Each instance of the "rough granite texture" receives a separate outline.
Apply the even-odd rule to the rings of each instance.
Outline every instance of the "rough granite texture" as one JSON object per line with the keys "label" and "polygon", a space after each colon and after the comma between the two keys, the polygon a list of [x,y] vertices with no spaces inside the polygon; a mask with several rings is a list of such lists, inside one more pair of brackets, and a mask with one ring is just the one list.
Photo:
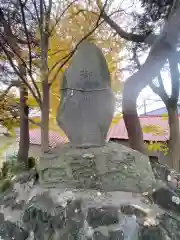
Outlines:
{"label": "rough granite texture", "polygon": [[76,188],[93,189],[107,191],[123,191],[142,192],[147,191],[153,187],[155,180],[150,163],[148,158],[139,152],[119,144],[115,143],[109,143],[104,146],[84,149],[72,148],[67,145],[53,151],[53,153],[44,156],[39,165],[40,179],[41,184],[49,186],[55,186]]}
{"label": "rough granite texture", "polygon": [[4,194],[0,196],[1,209],[0,218],[0,239],[7,240],[13,239],[18,240],[92,240],[170,240],[179,240],[180,217],[177,212],[171,212],[161,208],[157,205],[149,201],[141,194],[117,191],[118,192],[102,192],[94,190],[76,190],[51,188],[51,189],[41,187],[39,184],[35,184],[34,178],[27,178],[28,173],[22,173],[21,180],[25,177],[26,181],[21,182],[17,179],[14,185],[13,191],[8,191]]}
{"label": "rough granite texture", "polygon": [[57,122],[60,127],[65,133],[73,146],[100,146],[105,144],[106,136],[113,117],[115,106],[115,100],[114,95],[110,86],[110,73],[104,56],[101,50],[96,45],[85,40],[79,46],[75,54],[74,54],[70,65],[64,74],[63,81],[63,85],[61,88],[61,101],[57,113]]}

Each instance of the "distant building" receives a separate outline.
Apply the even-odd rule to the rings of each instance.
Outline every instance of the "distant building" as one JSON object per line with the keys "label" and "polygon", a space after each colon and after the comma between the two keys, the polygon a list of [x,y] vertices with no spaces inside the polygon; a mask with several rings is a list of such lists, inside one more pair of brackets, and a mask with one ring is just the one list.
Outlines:
{"label": "distant building", "polygon": [[[155,126],[159,128],[160,129],[159,133],[157,132],[143,132],[143,137],[144,141],[148,143],[153,142],[159,142],[164,143],[168,142],[169,136],[169,129],[168,120],[169,119],[158,116],[153,116],[149,115],[151,116],[140,116],[139,118],[141,125],[142,129],[144,127],[151,127]],[[123,119],[119,119],[121,120],[115,125],[111,128],[109,130],[107,138],[108,141],[112,141],[117,142],[126,146],[129,146],[128,136],[124,121]],[[157,151],[155,152],[153,151],[148,153],[149,157],[157,157],[160,161],[162,163],[167,163],[168,159],[169,158],[163,154],[165,153]]]}
{"label": "distant building", "polygon": [[[156,126],[157,128],[158,126],[157,131],[153,132],[147,131],[148,132],[143,131],[143,138],[146,143],[155,142],[165,143],[168,142],[169,136],[169,130],[168,119],[161,116],[165,112],[166,108],[162,108],[154,111],[149,112],[153,115],[143,116],[140,116],[139,118],[142,128]],[[128,136],[124,121],[122,117],[119,117],[119,121],[118,122],[116,118],[116,122],[109,130],[107,136],[107,141],[112,141],[117,142],[124,145],[129,146]],[[41,153],[41,131],[39,128],[37,129],[30,130],[30,156],[39,156]],[[67,136],[61,134],[50,130],[49,135],[49,143],[51,148],[57,147],[63,144],[68,143],[68,140]],[[148,156],[152,157],[156,157],[163,163],[167,163],[168,158],[163,154],[165,153],[157,151],[155,152],[149,152]],[[19,129],[16,129],[16,131],[17,143],[19,140]],[[159,116],[154,115],[151,113],[156,111],[160,110],[162,110],[158,112],[160,116]],[[180,105],[179,107],[179,112],[180,110]]]}
{"label": "distant building", "polygon": [[[166,107],[164,107],[154,110],[150,111],[146,113],[141,114],[140,116],[162,116],[163,114],[167,114],[167,110]],[[180,117],[180,104],[178,104],[178,114]]]}
{"label": "distant building", "polygon": [[[36,157],[42,156],[41,155],[41,129],[39,128],[31,130],[29,132],[30,141],[29,156]],[[49,146],[50,148],[54,148],[59,146],[61,145],[69,142],[68,137],[67,139],[66,135],[62,136],[59,134],[55,132],[50,130],[49,133]],[[16,138],[17,143],[19,142],[20,138],[17,134],[17,140]]]}

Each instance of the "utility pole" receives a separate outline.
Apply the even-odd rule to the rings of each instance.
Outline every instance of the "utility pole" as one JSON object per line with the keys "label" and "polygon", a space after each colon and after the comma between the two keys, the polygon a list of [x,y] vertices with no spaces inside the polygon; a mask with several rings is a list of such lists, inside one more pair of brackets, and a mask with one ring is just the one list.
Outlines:
{"label": "utility pole", "polygon": [[144,104],[144,114],[146,117],[146,112],[147,114],[146,109],[146,100],[142,101],[144,102],[143,106]]}

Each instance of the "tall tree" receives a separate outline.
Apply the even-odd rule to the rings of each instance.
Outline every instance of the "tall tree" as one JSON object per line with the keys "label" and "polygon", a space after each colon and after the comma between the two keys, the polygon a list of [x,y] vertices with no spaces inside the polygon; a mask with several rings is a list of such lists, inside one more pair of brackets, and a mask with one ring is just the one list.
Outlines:
{"label": "tall tree", "polygon": [[[14,36],[13,31],[10,27],[10,23],[14,22],[17,23],[17,22],[13,20],[11,15],[12,15],[11,11],[8,11],[9,21],[11,22],[8,22],[5,18],[5,17],[4,13],[2,9],[0,9],[0,22],[3,28],[3,32],[1,32],[1,47],[5,54],[8,54],[8,58],[9,57],[17,61],[18,68],[19,72],[19,74],[25,78],[26,78],[26,69],[21,62],[21,59],[23,54],[22,50],[19,46],[18,43],[18,39]],[[27,90],[25,86],[21,84],[20,85],[19,83],[20,89],[20,138],[18,156],[18,161],[24,162],[27,166],[29,147],[29,133],[28,114],[28,107],[26,103],[27,95]],[[4,46],[9,45],[11,49],[13,49],[14,53],[9,56],[9,49]],[[19,82],[20,83],[20,79]]]}
{"label": "tall tree", "polygon": [[[63,58],[58,60],[49,70],[48,66],[49,40],[54,30],[57,26],[59,22],[64,20],[64,16],[71,5],[76,3],[72,1],[65,2],[62,10],[61,6],[61,2],[48,0],[48,2],[43,0],[30,2],[26,1],[18,0],[17,6],[12,1],[13,6],[21,21],[16,26],[18,31],[12,30],[12,26],[8,24],[7,17],[3,18],[3,30],[5,30],[5,26],[7,26],[8,31],[4,31],[1,35],[1,46],[6,56],[14,71],[19,77],[24,86],[28,88],[29,92],[34,98],[41,110],[41,121],[40,125],[42,130],[41,137],[42,152],[47,152],[49,149],[49,138],[48,134],[49,122],[49,108],[50,104],[49,95],[49,91],[58,74],[72,57],[80,43],[94,32],[100,24],[100,18],[98,18],[94,25],[90,28],[88,33],[83,36],[73,47],[73,49],[69,49],[68,53]],[[53,70],[54,77],[49,76]],[[40,78],[40,84],[36,81]],[[2,14],[4,14],[4,10],[1,9]],[[17,32],[21,33],[17,37]],[[18,11],[19,7],[21,11]],[[19,71],[23,69],[23,71]]]}
{"label": "tall tree", "polygon": [[[179,149],[180,142],[179,121],[177,109],[178,98],[179,98],[180,75],[178,67],[179,60],[177,56],[179,52],[174,52],[173,56],[169,58],[163,69],[166,73],[171,79],[171,92],[170,97],[167,93],[164,86],[163,79],[161,72],[159,73],[157,79],[156,77],[156,82],[151,82],[149,85],[154,92],[156,94],[161,98],[165,105],[167,109],[168,113],[168,121],[169,125],[170,133],[168,144],[169,152],[169,165],[178,171],[179,169],[180,154]],[[133,49],[133,55],[132,60],[135,64],[134,69],[138,69],[138,71],[141,67],[140,61],[139,61],[137,52],[137,47],[136,45]]]}
{"label": "tall tree", "polygon": [[170,133],[168,144],[169,154],[169,165],[173,168],[179,171],[180,163],[180,150],[179,152],[180,140],[179,121],[177,105],[179,96],[180,82],[180,75],[178,67],[178,62],[175,56],[171,59],[169,59],[169,64],[172,88],[171,89],[171,93],[170,98],[168,95],[166,91],[163,83],[163,79],[160,72],[158,79],[158,87],[156,84],[152,83],[151,82],[150,86],[154,92],[160,96],[166,107],[168,112],[168,118]]}
{"label": "tall tree", "polygon": [[[104,11],[101,17],[106,21],[108,25],[112,27],[118,35],[128,41],[133,42],[140,44],[148,44],[150,49],[148,56],[145,62],[139,70],[126,80],[124,85],[123,98],[123,116],[127,129],[131,147],[144,153],[146,152],[144,147],[143,136],[136,108],[136,104],[137,98],[142,89],[146,86],[151,83],[153,79],[157,76],[160,70],[164,65],[167,59],[168,58],[172,58],[177,46],[179,35],[179,31],[178,27],[180,20],[179,16],[180,10],[177,5],[174,9],[174,4],[165,4],[165,8],[164,16],[159,17],[155,23],[151,20],[153,15],[147,7],[150,1],[146,1],[144,8],[144,11],[138,23],[141,27],[146,23],[148,28],[139,28],[139,31],[134,27],[131,28],[133,32],[127,32],[120,26]],[[155,34],[155,27],[157,28],[159,25],[159,20],[164,20],[168,19],[161,32],[157,37]],[[163,7],[157,4],[156,5],[158,8]],[[170,12],[171,17],[167,18]],[[99,6],[101,8],[100,3]]]}

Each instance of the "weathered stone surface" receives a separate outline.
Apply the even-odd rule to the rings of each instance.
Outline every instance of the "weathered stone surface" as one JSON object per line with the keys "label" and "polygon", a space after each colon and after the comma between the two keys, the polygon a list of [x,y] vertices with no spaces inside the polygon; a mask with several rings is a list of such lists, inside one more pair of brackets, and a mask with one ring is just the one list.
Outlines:
{"label": "weathered stone surface", "polygon": [[158,226],[143,226],[139,234],[139,240],[164,240],[164,236],[162,232],[160,227]]}
{"label": "weathered stone surface", "polygon": [[57,149],[53,152],[53,158],[45,158],[40,161],[39,169],[40,175],[40,183],[52,186],[59,184],[60,186],[76,188],[90,189],[94,189],[108,191],[120,191],[141,192],[148,191],[148,189],[152,188],[155,181],[151,166],[147,157],[138,152],[117,143],[109,143],[104,146],[85,149],[70,148],[68,145]]}
{"label": "weathered stone surface", "polygon": [[140,218],[146,218],[148,214],[144,209],[138,208],[136,207],[138,206],[134,206],[130,204],[124,204],[126,205],[122,205],[121,208],[121,212],[126,215],[134,215]]}
{"label": "weathered stone surface", "polygon": [[124,239],[124,235],[123,231],[119,230],[115,230],[117,231],[110,231],[109,234],[110,238],[108,239],[113,240],[124,240],[125,238]]}
{"label": "weathered stone surface", "polygon": [[[0,196],[1,200],[0,227],[0,238],[4,240],[45,240],[49,239],[54,240],[107,240],[179,240],[180,218],[177,213],[164,211],[156,205],[155,209],[150,203],[144,203],[144,196],[141,194],[131,194],[127,192],[109,192],[103,193],[93,190],[88,190],[84,191],[80,190],[67,190],[55,188],[43,188],[37,184],[32,187],[30,183],[22,181],[21,188],[14,187],[13,201],[17,202],[19,201],[22,203],[17,210],[5,204],[6,200],[5,196]],[[24,188],[25,184],[29,187]]]}
{"label": "weathered stone surface", "polygon": [[156,178],[157,179],[162,180],[167,183],[167,185],[170,189],[175,190],[180,196],[180,173],[177,173],[175,170],[171,169],[166,165],[161,164],[157,162],[151,162],[152,168],[153,171]]}
{"label": "weathered stone surface", "polygon": [[4,220],[1,224],[0,222],[0,235],[1,239],[12,240],[12,239],[23,240],[27,239],[28,235],[29,237],[29,232],[21,228],[16,224],[9,221]]}
{"label": "weathered stone surface", "polygon": [[173,191],[168,188],[159,188],[161,189],[157,189],[154,193],[153,191],[152,196],[154,202],[159,205],[163,208],[167,210],[172,210],[170,211],[178,212],[180,215],[180,197]]}
{"label": "weathered stone surface", "polygon": [[98,47],[91,43],[84,41],[79,47],[75,55],[73,56],[71,65],[64,74],[62,95],[62,99],[57,114],[57,121],[59,125],[64,131],[68,137],[72,145],[82,147],[100,146],[105,144],[105,139],[111,122],[113,117],[115,103],[113,94],[110,85],[110,75],[106,61],[101,51]]}
{"label": "weathered stone surface", "polygon": [[[45,185],[39,185],[36,180],[36,174],[28,173],[24,173],[16,177],[13,188],[8,191],[4,195],[0,195],[0,239],[7,240],[45,240],[49,239],[54,240],[134,240],[180,240],[180,214],[178,210],[179,204],[176,193],[171,190],[167,187],[158,189],[154,181],[153,175],[147,158],[139,153],[122,146],[114,144],[109,144],[103,147],[87,149],[61,148],[61,158],[58,150],[50,155],[45,156],[44,165],[39,165],[40,174],[45,168],[47,176],[48,174],[46,167],[52,166],[47,183],[51,180],[51,187],[55,183],[54,188],[47,188]],[[120,186],[117,191],[113,191],[101,188],[98,186],[104,186],[103,178],[105,173],[109,171],[112,172],[116,178],[119,174],[123,181],[117,182]],[[64,173],[58,176],[58,165]],[[144,193],[142,190],[148,189],[151,188],[149,193]],[[112,181],[110,187],[114,186],[112,178],[105,182]],[[81,190],[75,187],[80,182]],[[102,184],[95,185],[95,179]],[[85,182],[89,177],[93,182]],[[90,176],[95,172],[94,180]],[[74,181],[74,174],[79,177]],[[57,177],[59,182],[64,184],[57,185]],[[151,196],[151,201],[146,198]],[[143,185],[146,180],[148,184]],[[60,158],[61,162],[56,160]],[[104,176],[108,177],[108,173]],[[126,178],[122,178],[125,174]],[[94,190],[92,186],[96,186]],[[66,187],[71,185],[71,188]],[[135,186],[138,186],[135,191]],[[79,173],[81,169],[82,174]]]}
{"label": "weathered stone surface", "polygon": [[102,225],[102,226],[107,225],[115,224],[119,222],[118,213],[118,209],[115,207],[104,207],[100,208],[89,208],[88,210],[87,217],[87,221],[90,226],[94,228],[95,228]]}

